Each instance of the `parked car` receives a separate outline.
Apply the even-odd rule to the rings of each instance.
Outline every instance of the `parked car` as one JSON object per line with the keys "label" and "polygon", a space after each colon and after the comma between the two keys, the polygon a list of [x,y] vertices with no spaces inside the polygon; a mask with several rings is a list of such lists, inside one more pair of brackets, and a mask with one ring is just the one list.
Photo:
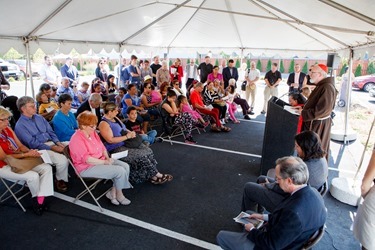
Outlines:
{"label": "parked car", "polygon": [[[8,60],[9,63],[12,63],[18,65],[20,69],[24,75],[25,77],[26,75],[26,60],[18,59],[14,59],[16,60]],[[41,64],[38,64],[31,62],[32,74],[32,76],[39,76],[39,70],[41,66]],[[28,73],[28,78],[30,75],[30,73]]]}
{"label": "parked car", "polygon": [[17,80],[24,75],[23,74],[20,70],[19,66],[15,64],[13,64],[3,60],[4,59],[0,59],[0,64],[3,75],[8,79],[8,78],[12,77],[16,80]]}
{"label": "parked car", "polygon": [[370,90],[371,89],[375,87],[375,74],[371,74],[373,75],[368,75],[356,77],[352,84],[352,87],[357,88],[361,89],[359,90],[365,90],[363,91],[369,92]]}
{"label": "parked car", "polygon": [[374,86],[371,90],[370,88],[369,94],[371,97],[375,97],[375,88]]}

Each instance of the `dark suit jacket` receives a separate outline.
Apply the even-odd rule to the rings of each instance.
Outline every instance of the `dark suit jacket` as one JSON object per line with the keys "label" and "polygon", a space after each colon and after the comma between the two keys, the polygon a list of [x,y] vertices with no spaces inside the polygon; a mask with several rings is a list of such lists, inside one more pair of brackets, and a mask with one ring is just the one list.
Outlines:
{"label": "dark suit jacket", "polygon": [[229,83],[229,79],[233,78],[237,80],[236,81],[238,80],[238,71],[236,67],[233,67],[233,72],[234,73],[230,74],[230,70],[229,67],[225,67],[223,70],[224,86],[226,88],[228,87]]}
{"label": "dark suit jacket", "polygon": [[[77,118],[79,114],[85,111],[90,111],[91,113],[91,108],[89,102],[89,100],[87,100],[81,104],[77,110],[77,111],[75,114]],[[101,119],[101,117],[100,108],[96,108],[95,110],[97,118],[98,118],[98,124],[100,123]]]}
{"label": "dark suit jacket", "polygon": [[224,83],[224,87],[227,88],[229,84],[229,80],[232,78],[233,78],[237,81],[239,76],[238,75],[238,71],[236,67],[233,67],[233,72],[231,76],[230,69],[229,67],[225,67],[222,72],[223,76]]}
{"label": "dark suit jacket", "polygon": [[323,226],[326,220],[326,209],[321,195],[313,188],[306,186],[285,199],[285,200],[276,207],[273,213],[269,215],[269,220],[265,231],[254,229],[250,231],[247,237],[256,244],[254,249],[279,249],[301,249],[302,245],[321,227]]}
{"label": "dark suit jacket", "polygon": [[[298,90],[301,91],[303,82],[305,77],[306,77],[306,74],[302,72],[300,72],[299,79],[299,85]],[[294,83],[295,72],[294,74],[294,72],[290,74],[288,78],[287,83],[289,86],[293,83]],[[289,92],[293,91],[293,87],[290,87],[289,90]]]}

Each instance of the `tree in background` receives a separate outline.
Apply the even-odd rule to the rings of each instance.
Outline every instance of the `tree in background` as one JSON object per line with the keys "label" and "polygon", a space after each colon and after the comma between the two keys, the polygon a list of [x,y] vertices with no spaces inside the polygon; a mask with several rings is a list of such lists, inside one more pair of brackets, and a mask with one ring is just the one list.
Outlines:
{"label": "tree in background", "polygon": [[246,63],[247,65],[248,70],[250,67],[250,59],[247,59]]}
{"label": "tree in background", "polygon": [[213,66],[219,66],[219,62],[218,57],[215,61],[215,65]]}
{"label": "tree in background", "polygon": [[280,64],[279,71],[282,73],[284,73],[285,69],[284,68],[284,64],[283,60],[280,60]]}
{"label": "tree in background", "polygon": [[260,71],[262,71],[262,64],[260,59],[258,59],[256,66],[256,68]]}
{"label": "tree in background", "polygon": [[272,63],[270,59],[269,59],[267,63],[266,72],[270,71],[271,69],[271,67]]}
{"label": "tree in background", "polygon": [[289,67],[289,73],[293,73],[294,72],[295,62],[293,58],[292,60]]}
{"label": "tree in background", "polygon": [[239,59],[237,59],[236,62],[235,66],[236,68],[240,68],[241,67],[241,63]]}
{"label": "tree in background", "polygon": [[81,70],[81,65],[79,61],[78,60],[77,66],[77,70],[81,71],[79,70]]}
{"label": "tree in background", "polygon": [[355,77],[361,76],[362,74],[362,68],[361,64],[358,64],[356,68],[355,73],[354,72]]}
{"label": "tree in background", "polygon": [[367,73],[370,74],[374,74],[375,72],[375,67],[374,62],[370,62],[367,69]]}
{"label": "tree in background", "polygon": [[43,63],[44,61],[44,56],[46,55],[39,47],[33,55],[33,62],[38,63]]}
{"label": "tree in background", "polygon": [[169,61],[169,67],[173,65],[173,63],[171,59]]}
{"label": "tree in background", "polygon": [[111,61],[109,61],[108,64],[109,69],[112,71],[113,70],[113,66]]}
{"label": "tree in background", "polygon": [[10,48],[8,52],[3,55],[3,59],[8,60],[15,59],[19,59],[23,58],[23,55],[18,52],[18,51],[13,48]]}
{"label": "tree in background", "polygon": [[308,74],[308,64],[307,60],[304,64],[303,69],[302,67],[302,72],[306,74]]}
{"label": "tree in background", "polygon": [[197,58],[195,62],[196,66],[197,65],[201,64],[199,63],[199,59]]}
{"label": "tree in background", "polygon": [[190,63],[190,58],[188,58],[187,61],[187,65],[191,64]]}
{"label": "tree in background", "polygon": [[345,72],[345,68],[349,66],[345,63],[343,63],[343,64],[340,71],[339,76],[342,76]]}

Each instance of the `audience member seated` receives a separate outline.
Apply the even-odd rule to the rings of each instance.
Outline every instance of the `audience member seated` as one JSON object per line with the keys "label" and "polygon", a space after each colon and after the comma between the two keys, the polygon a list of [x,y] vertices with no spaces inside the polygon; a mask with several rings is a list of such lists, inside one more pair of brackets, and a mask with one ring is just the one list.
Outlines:
{"label": "audience member seated", "polygon": [[72,106],[73,108],[77,108],[80,104],[78,98],[75,93],[73,89],[69,86],[69,78],[65,77],[63,77],[61,82],[61,86],[58,89],[56,94],[58,98],[61,94],[68,94],[72,97],[73,103],[72,101]]}
{"label": "audience member seated", "polygon": [[118,110],[122,110],[122,100],[125,95],[127,92],[126,88],[125,87],[121,87],[118,89],[118,93],[115,97],[115,102],[116,106],[120,109]]}
{"label": "audience member seated", "polygon": [[125,123],[126,127],[129,131],[133,131],[140,135],[142,138],[144,142],[148,142],[148,144],[152,144],[155,142],[156,134],[157,136],[157,131],[155,130],[151,130],[146,133],[142,130],[141,126],[142,124],[137,121],[137,111],[135,107],[131,106],[127,109],[128,120]]}
{"label": "audience member seated", "polygon": [[158,108],[162,100],[161,99],[156,101],[157,102],[153,102],[152,97],[152,83],[151,78],[152,80],[151,76],[149,79],[145,80],[143,87],[143,94],[141,95],[141,99],[142,105],[148,112],[151,116],[152,115],[157,118],[160,114]]}
{"label": "audience member seated", "polygon": [[81,104],[87,100],[89,98],[90,94],[88,90],[89,88],[89,84],[86,82],[82,82],[81,87],[77,92],[77,97],[80,104]]}
{"label": "audience member seated", "polygon": [[106,91],[108,94],[108,101],[113,102],[115,101],[115,93],[118,89],[115,83],[115,76],[111,74],[108,77],[105,85]]}
{"label": "audience member seated", "polygon": [[213,82],[217,81],[218,82],[220,86],[224,87],[224,83],[223,76],[220,72],[219,74],[219,65],[218,67],[217,65],[213,67],[213,69],[212,73],[209,74],[207,78],[207,82]]}
{"label": "audience member seated", "polygon": [[[48,100],[48,102],[55,102],[56,104],[55,98],[51,95],[56,95],[56,91],[55,90],[53,94],[53,90],[50,84],[46,83],[43,83],[40,87],[39,92],[43,93],[47,96]],[[43,117],[48,121],[51,121],[57,111],[58,110],[52,110],[51,112],[43,113],[39,114]],[[39,106],[37,102],[37,111],[39,110]]]}
{"label": "audience member seated", "polygon": [[282,190],[288,194],[287,198],[277,205],[272,214],[259,214],[255,213],[251,214],[250,218],[260,219],[268,222],[261,229],[254,228],[254,224],[250,223],[244,225],[245,232],[238,232],[220,231],[217,237],[217,241],[221,248],[226,249],[301,249],[304,244],[311,238],[318,229],[324,226],[326,220],[327,214],[323,199],[319,193],[314,189],[307,185],[309,174],[306,164],[300,159],[296,157],[286,157],[276,160],[276,178]]}
{"label": "audience member seated", "polygon": [[234,86],[233,85],[229,85],[227,89],[227,95],[221,99],[225,100],[228,106],[229,114],[230,118],[233,122],[237,124],[241,122],[235,117],[235,114],[237,110],[237,105],[238,104],[234,103],[235,94],[236,95]]}
{"label": "audience member seated", "polygon": [[210,105],[215,108],[219,110],[219,118],[221,119],[221,123],[224,124],[225,124],[226,115],[227,109],[226,103],[225,101],[221,99],[220,95],[214,89],[214,83],[212,82],[208,82],[204,90],[204,100],[205,104],[209,106]]}
{"label": "audience member seated", "polygon": [[204,105],[201,93],[203,90],[203,85],[201,82],[197,82],[194,86],[194,90],[191,92],[190,96],[190,100],[193,107],[196,110],[203,114],[210,115],[208,116],[212,117],[211,122],[211,130],[215,132],[221,132],[219,131],[229,132],[231,129],[222,125],[219,118],[219,113],[220,111],[216,108],[212,108],[205,105]]}
{"label": "audience member seated", "polygon": [[128,180],[129,178],[129,165],[124,162],[110,158],[108,153],[99,136],[96,132],[96,125],[98,122],[97,117],[92,113],[88,111],[85,111],[77,117],[79,128],[72,136],[69,147],[72,160],[75,167],[82,177],[87,177],[108,179],[112,179],[113,183],[113,187],[106,195],[113,205],[128,205],[132,202],[124,196],[122,189],[127,189],[132,187]]}
{"label": "audience member seated", "polygon": [[61,95],[60,95],[58,100],[60,108],[55,115],[52,121],[53,127],[55,132],[57,136],[60,141],[70,141],[71,136],[73,135],[78,128],[78,124],[74,115],[70,110],[71,110],[72,100],[71,96],[68,94],[63,94]]}
{"label": "audience member seated", "polygon": [[54,195],[52,169],[50,165],[43,163],[24,173],[23,174],[15,173],[10,169],[12,168],[3,161],[7,155],[17,159],[22,159],[26,157],[40,157],[40,153],[34,149],[30,149],[23,145],[9,126],[9,120],[12,115],[10,111],[0,106],[0,177],[11,180],[22,180],[26,182],[29,189],[34,200],[33,209],[36,214],[42,215],[43,211],[47,210],[44,200],[45,196],[50,196]]}
{"label": "audience member seated", "polygon": [[[237,93],[236,92],[233,101],[236,104],[241,106],[243,115],[245,120],[251,120],[251,117],[250,119],[249,114],[254,114],[251,110],[251,108],[248,103],[246,99],[241,98],[239,94]],[[232,78],[229,81],[229,85],[235,86],[234,87],[235,90],[236,88],[236,80]]]}
{"label": "audience member seated", "polygon": [[[305,131],[295,137],[296,150],[299,157],[303,159],[309,170],[309,175],[308,184],[312,187],[319,190],[323,185],[327,179],[328,175],[328,165],[325,158],[325,154],[321,147],[319,136],[315,133],[311,131]],[[276,207],[281,203],[283,199],[289,195],[289,194],[282,190],[278,182],[275,182],[274,178],[264,176],[260,176],[257,181],[259,184],[251,182],[246,183],[245,186],[243,195],[242,208],[243,211],[249,210],[261,212],[265,209],[270,212],[273,212]]]}
{"label": "audience member seated", "polygon": [[202,116],[196,111],[192,109],[191,105],[190,105],[186,96],[180,95],[177,99],[177,106],[180,112],[183,113],[185,112],[190,114],[192,117],[195,123],[195,124],[199,125],[199,122],[201,126],[197,126],[199,127],[203,127],[203,128],[209,125],[209,122],[205,122]]}
{"label": "audience member seated", "polygon": [[160,86],[159,90],[162,100],[164,100],[166,98],[168,90],[170,89],[168,88],[172,88],[171,87],[169,82],[163,82]]}
{"label": "audience member seated", "polygon": [[68,183],[68,160],[62,153],[64,149],[65,145],[60,142],[50,125],[42,116],[36,114],[36,108],[34,99],[28,96],[23,96],[17,100],[17,106],[21,113],[21,116],[17,122],[15,128],[15,133],[23,144],[29,148],[41,150],[47,150],[52,162],[56,167],[56,180],[57,178],[56,186],[57,190],[64,193],[67,189],[66,181]]}
{"label": "audience member seated", "polygon": [[103,94],[102,90],[102,86],[101,83],[95,83],[92,85],[92,89],[91,93],[93,94],[94,93],[100,94],[102,98],[103,101],[107,101],[108,99],[108,95]]}
{"label": "audience member seated", "polygon": [[184,94],[180,87],[180,82],[177,80],[173,80],[172,83],[172,90],[175,91],[175,92],[178,98],[180,95],[184,95]]}
{"label": "audience member seated", "polygon": [[186,112],[179,112],[177,107],[176,105],[176,101],[177,97],[175,92],[173,90],[169,90],[166,97],[161,104],[161,114],[164,120],[165,120],[171,125],[176,124],[174,125],[179,125],[183,126],[183,132],[185,136],[185,143],[189,143],[194,144],[196,143],[193,138],[191,133],[193,128],[195,124],[194,120],[190,113]]}
{"label": "audience member seated", "polygon": [[53,112],[55,113],[59,108],[59,107],[55,102],[50,100],[45,93],[41,92],[39,92],[36,96],[37,103],[39,104],[39,108],[38,113],[41,115],[45,113]]}
{"label": "audience member seated", "polygon": [[127,141],[131,144],[132,138],[136,138],[136,132],[127,130],[125,125],[117,118],[118,111],[116,107],[110,103],[106,103],[103,108],[104,112],[103,120],[100,122],[99,127],[100,133],[104,141],[104,145],[111,154],[128,150],[128,155],[120,159],[130,165],[130,174],[129,179],[132,184],[141,183],[145,181],[149,181],[154,184],[162,184],[173,179],[172,175],[166,174],[162,174],[156,169],[157,162],[154,158],[153,151],[148,147],[142,143],[136,148],[127,147]]}
{"label": "audience member seated", "polygon": [[99,92],[97,89],[95,92],[94,88],[96,88],[93,86],[98,83],[100,86],[100,91],[103,96],[107,96],[108,95],[107,90],[104,84],[105,82],[106,81],[101,81],[101,79],[97,77],[92,80],[90,92],[92,93],[96,92],[100,93]]}
{"label": "audience member seated", "polygon": [[75,112],[76,117],[81,113],[85,111],[88,111],[93,113],[97,116],[99,123],[101,120],[101,115],[100,108],[102,101],[102,97],[101,95],[97,93],[92,93],[94,94],[91,94],[88,100],[87,100],[83,103],[81,105],[77,110],[76,114]]}
{"label": "audience member seated", "polygon": [[127,109],[129,106],[133,106],[137,109],[138,113],[138,114],[137,118],[138,122],[143,124],[143,130],[146,134],[147,132],[148,124],[150,120],[150,114],[144,108],[141,104],[141,98],[136,94],[138,94],[138,90],[135,84],[129,84],[128,87],[128,92],[124,97],[122,101],[122,106],[123,106],[122,110],[122,114],[124,118],[127,118]]}

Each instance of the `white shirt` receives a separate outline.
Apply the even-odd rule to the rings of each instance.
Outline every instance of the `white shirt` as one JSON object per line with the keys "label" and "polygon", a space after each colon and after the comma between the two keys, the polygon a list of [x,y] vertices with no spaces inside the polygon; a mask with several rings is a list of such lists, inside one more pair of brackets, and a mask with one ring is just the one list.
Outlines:
{"label": "white shirt", "polygon": [[190,65],[190,68],[188,78],[195,78],[194,75],[194,69],[195,65],[193,64],[194,65]]}
{"label": "white shirt", "polygon": [[294,83],[298,83],[299,85],[299,82],[300,72],[296,73],[295,71]]}
{"label": "white shirt", "polygon": [[39,72],[40,75],[43,80],[46,79],[51,82],[56,82],[57,84],[57,77],[61,76],[60,72],[57,70],[56,66],[53,65],[49,66],[45,64],[44,63]]}
{"label": "white shirt", "polygon": [[257,69],[249,69],[251,70],[246,70],[245,77],[245,78],[249,78],[250,81],[252,81],[256,79],[258,77],[259,79],[260,75],[260,71]]}

